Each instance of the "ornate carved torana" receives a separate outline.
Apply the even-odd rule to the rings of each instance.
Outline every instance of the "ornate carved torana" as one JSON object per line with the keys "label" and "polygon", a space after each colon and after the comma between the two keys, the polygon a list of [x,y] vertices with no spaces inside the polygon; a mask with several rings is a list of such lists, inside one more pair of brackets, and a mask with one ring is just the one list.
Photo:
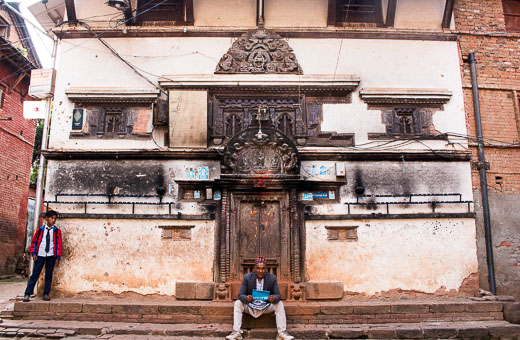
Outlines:
{"label": "ornate carved torana", "polygon": [[222,164],[222,172],[243,175],[295,175],[299,174],[299,168],[300,164],[296,147],[292,141],[274,129],[265,127],[264,128],[254,127],[243,131],[230,140],[225,149]]}
{"label": "ornate carved torana", "polygon": [[224,54],[217,66],[215,73],[224,73],[228,74],[241,73],[274,73],[297,74],[303,74],[302,70],[293,51],[286,42],[275,32],[262,28],[243,33],[233,44],[226,54]]}

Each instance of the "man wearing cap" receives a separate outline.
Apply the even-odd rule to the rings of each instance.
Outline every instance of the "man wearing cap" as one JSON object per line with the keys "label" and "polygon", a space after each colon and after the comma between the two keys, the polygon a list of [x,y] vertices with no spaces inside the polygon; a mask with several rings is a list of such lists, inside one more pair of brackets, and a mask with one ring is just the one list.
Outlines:
{"label": "man wearing cap", "polygon": [[[290,340],[295,338],[286,332],[286,316],[283,304],[280,300],[281,298],[276,276],[267,272],[266,260],[263,256],[259,256],[255,261],[254,271],[244,276],[238,296],[239,299],[234,303],[234,321],[232,333],[225,338],[229,340],[238,339],[242,339],[242,333],[241,329],[242,321],[242,315],[244,312],[249,314],[256,318],[264,314],[275,312],[278,334],[276,340]],[[268,303],[264,304],[256,304],[252,294],[253,289],[260,291],[269,291]]]}

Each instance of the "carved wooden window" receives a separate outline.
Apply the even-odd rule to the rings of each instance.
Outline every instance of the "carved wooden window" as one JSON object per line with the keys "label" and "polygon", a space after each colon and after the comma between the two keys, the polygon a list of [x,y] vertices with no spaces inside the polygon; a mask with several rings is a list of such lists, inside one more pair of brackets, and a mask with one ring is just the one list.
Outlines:
{"label": "carved wooden window", "polygon": [[243,129],[243,119],[240,112],[235,112],[229,114],[226,119],[226,126],[225,128],[227,137],[228,136],[232,136],[239,132]]}
{"label": "carved wooden window", "polygon": [[137,23],[143,25],[176,25],[193,24],[193,0],[138,0],[137,7]]}
{"label": "carved wooden window", "polygon": [[113,136],[123,134],[125,133],[123,110],[120,108],[106,108],[105,111],[105,123],[104,136]]}
{"label": "carved wooden window", "polygon": [[151,107],[145,106],[131,106],[111,105],[98,106],[95,104],[77,104],[77,109],[81,108],[85,117],[83,126],[78,127],[71,133],[71,137],[77,138],[81,137],[114,138],[150,137],[150,133],[147,129],[147,125],[145,122],[150,118],[139,119],[140,123],[138,125],[138,119],[140,115],[151,115]]}
{"label": "carved wooden window", "polygon": [[220,145],[231,138],[239,132],[253,126],[259,126],[257,114],[259,108],[266,109],[265,117],[261,119],[261,126],[272,127],[292,139],[297,145],[318,146],[349,146],[353,144],[353,134],[344,134],[333,131],[321,131],[321,125],[323,114],[323,103],[337,104],[349,102],[350,97],[343,93],[328,97],[308,97],[304,95],[280,95],[263,93],[253,96],[226,94],[216,94],[210,97],[209,129],[210,143]]}
{"label": "carved wooden window", "polygon": [[520,31],[520,0],[503,0],[502,2],[503,6],[506,29],[509,31]]}
{"label": "carved wooden window", "polygon": [[329,13],[328,24],[338,26],[349,25],[353,23],[360,23],[381,25],[383,21],[382,19],[381,0],[329,0]]}
{"label": "carved wooden window", "polygon": [[327,232],[327,239],[330,240],[357,242],[358,238],[357,232],[358,226],[326,226]]}
{"label": "carved wooden window", "polygon": [[191,230],[196,226],[192,225],[173,225],[171,226],[158,226],[162,229],[161,236],[162,239],[171,239],[174,241],[187,241],[191,240],[192,236]]}
{"label": "carved wooden window", "polygon": [[293,136],[294,134],[294,116],[293,116],[288,112],[282,112],[278,117],[276,121],[276,128],[283,133],[288,136]]}
{"label": "carved wooden window", "polygon": [[386,133],[368,133],[369,139],[405,138],[439,138],[443,136],[434,131],[432,124],[432,109],[427,108],[407,107],[396,107],[392,108],[386,108],[382,109],[382,121],[386,126]]}
{"label": "carved wooden window", "polygon": [[406,109],[394,109],[395,118],[394,118],[397,122],[399,135],[404,136],[409,136],[415,134],[415,120],[418,119],[413,117],[417,117],[417,109],[410,109],[404,108]]}

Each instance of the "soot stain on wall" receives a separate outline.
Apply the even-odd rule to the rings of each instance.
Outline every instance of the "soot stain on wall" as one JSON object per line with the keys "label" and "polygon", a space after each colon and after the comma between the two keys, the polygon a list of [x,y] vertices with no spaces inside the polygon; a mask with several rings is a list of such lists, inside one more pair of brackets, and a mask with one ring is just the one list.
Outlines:
{"label": "soot stain on wall", "polygon": [[108,195],[112,194],[141,196],[142,195],[164,195],[166,191],[166,184],[168,180],[165,175],[164,165],[159,162],[149,161],[107,161],[61,162],[59,167],[56,169],[49,185],[54,193],[63,194],[104,194]]}

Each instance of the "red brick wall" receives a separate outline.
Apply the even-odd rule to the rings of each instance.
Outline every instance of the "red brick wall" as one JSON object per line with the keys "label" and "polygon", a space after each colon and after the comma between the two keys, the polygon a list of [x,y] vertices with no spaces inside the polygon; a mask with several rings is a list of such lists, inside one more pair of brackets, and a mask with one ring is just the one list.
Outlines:
{"label": "red brick wall", "polygon": [[[459,44],[462,56],[465,60],[470,52],[474,52],[477,63],[478,84],[483,134],[484,139],[488,144],[485,149],[486,159],[490,164],[490,170],[488,174],[488,183],[490,190],[505,192],[520,192],[520,124],[518,108],[518,92],[520,88],[520,47],[519,43],[520,33],[506,31],[501,0],[488,0],[482,1],[462,0],[455,2],[454,14],[455,18],[455,28],[459,33]],[[474,136],[476,135],[469,63],[461,63],[467,120],[468,134]],[[480,187],[478,172],[473,170],[473,184],[476,189]],[[473,158],[477,159],[476,147],[472,146]],[[471,139],[470,144],[475,146],[475,141]],[[497,176],[503,178],[497,180]]]}
{"label": "red brick wall", "polygon": [[[16,267],[22,259],[25,239],[27,201],[28,197],[32,155],[36,126],[36,120],[27,120],[23,118],[23,96],[27,91],[29,80],[27,76],[10,94],[5,90],[3,104],[0,110],[0,118],[12,117],[11,121],[0,120],[0,145],[1,149],[0,158],[0,250],[0,275],[14,273]],[[0,84],[6,87],[13,83],[18,75],[12,75],[18,71],[4,63],[0,63]]]}

